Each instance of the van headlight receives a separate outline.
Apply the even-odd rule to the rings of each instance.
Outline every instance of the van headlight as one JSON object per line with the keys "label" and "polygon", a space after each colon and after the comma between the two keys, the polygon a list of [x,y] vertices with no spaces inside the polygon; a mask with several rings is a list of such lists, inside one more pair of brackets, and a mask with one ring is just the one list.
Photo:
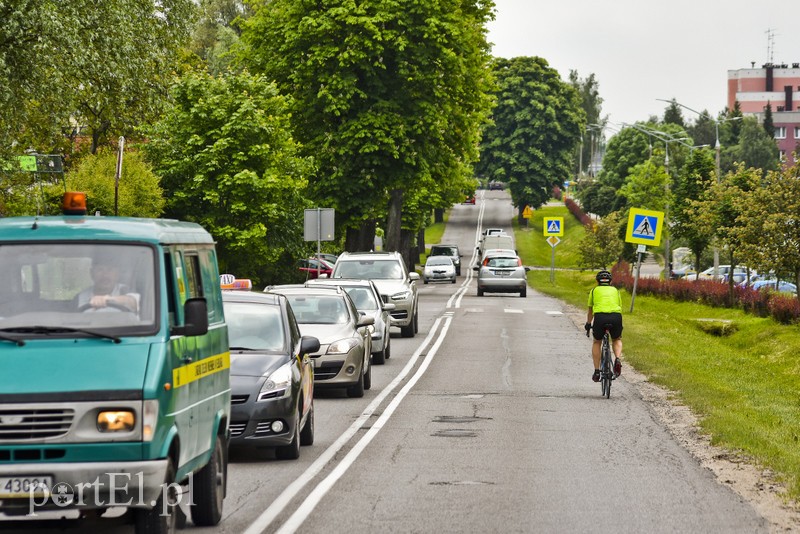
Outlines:
{"label": "van headlight", "polygon": [[339,340],[330,344],[325,354],[345,354],[358,345],[358,341],[353,338],[348,338],[346,339]]}
{"label": "van headlight", "polygon": [[289,393],[292,380],[292,363],[287,363],[268,375],[266,380],[259,393],[258,400],[259,401],[282,397]]}
{"label": "van headlight", "polygon": [[119,410],[106,410],[102,411],[98,414],[96,423],[98,431],[102,433],[117,432],[131,432],[135,427],[135,415],[132,410],[124,409]]}

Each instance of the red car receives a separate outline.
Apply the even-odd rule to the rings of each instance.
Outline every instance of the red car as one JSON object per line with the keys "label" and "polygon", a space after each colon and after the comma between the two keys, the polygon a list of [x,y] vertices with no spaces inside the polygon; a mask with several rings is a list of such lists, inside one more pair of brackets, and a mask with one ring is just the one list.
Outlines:
{"label": "red car", "polygon": [[476,202],[475,196],[473,195],[469,196],[468,196],[464,202],[464,204],[473,204],[473,206]]}
{"label": "red car", "polygon": [[329,278],[331,276],[333,269],[333,265],[325,260],[316,258],[301,259],[298,267],[301,272],[305,273],[306,279],[315,279],[322,275]]}

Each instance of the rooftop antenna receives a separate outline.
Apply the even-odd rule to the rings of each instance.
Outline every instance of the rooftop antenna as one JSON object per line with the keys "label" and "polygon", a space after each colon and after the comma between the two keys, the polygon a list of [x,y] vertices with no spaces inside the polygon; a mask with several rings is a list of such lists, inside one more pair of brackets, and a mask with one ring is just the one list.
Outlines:
{"label": "rooftop antenna", "polygon": [[770,28],[765,32],[767,35],[767,56],[768,64],[773,64],[774,48],[774,44],[775,30]]}

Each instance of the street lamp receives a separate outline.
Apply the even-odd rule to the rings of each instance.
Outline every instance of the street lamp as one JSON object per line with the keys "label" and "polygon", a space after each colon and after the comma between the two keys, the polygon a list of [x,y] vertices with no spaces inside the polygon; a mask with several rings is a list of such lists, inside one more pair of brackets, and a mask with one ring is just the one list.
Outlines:
{"label": "street lamp", "polygon": [[[702,113],[674,100],[656,99],[656,100],[680,106],[701,116],[706,115],[715,123],[715,164],[716,180],[718,184],[721,180],[720,173],[720,162],[721,146],[719,138],[719,123],[742,119],[742,117],[733,117],[725,119],[714,119],[707,113]],[[714,261],[713,265],[714,269],[714,277],[716,280],[719,276],[719,248],[715,243],[714,248]]]}

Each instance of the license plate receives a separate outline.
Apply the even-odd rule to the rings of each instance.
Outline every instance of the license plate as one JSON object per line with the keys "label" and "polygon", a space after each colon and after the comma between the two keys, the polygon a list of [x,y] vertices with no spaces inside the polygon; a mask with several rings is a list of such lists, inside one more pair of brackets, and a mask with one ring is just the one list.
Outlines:
{"label": "license plate", "polygon": [[507,271],[496,271],[496,273],[495,274],[499,276],[509,276],[511,272]]}
{"label": "license plate", "polygon": [[26,498],[32,495],[36,496],[41,496],[47,494],[52,486],[52,477],[48,476],[21,476],[17,477],[0,477],[0,499],[5,498]]}

